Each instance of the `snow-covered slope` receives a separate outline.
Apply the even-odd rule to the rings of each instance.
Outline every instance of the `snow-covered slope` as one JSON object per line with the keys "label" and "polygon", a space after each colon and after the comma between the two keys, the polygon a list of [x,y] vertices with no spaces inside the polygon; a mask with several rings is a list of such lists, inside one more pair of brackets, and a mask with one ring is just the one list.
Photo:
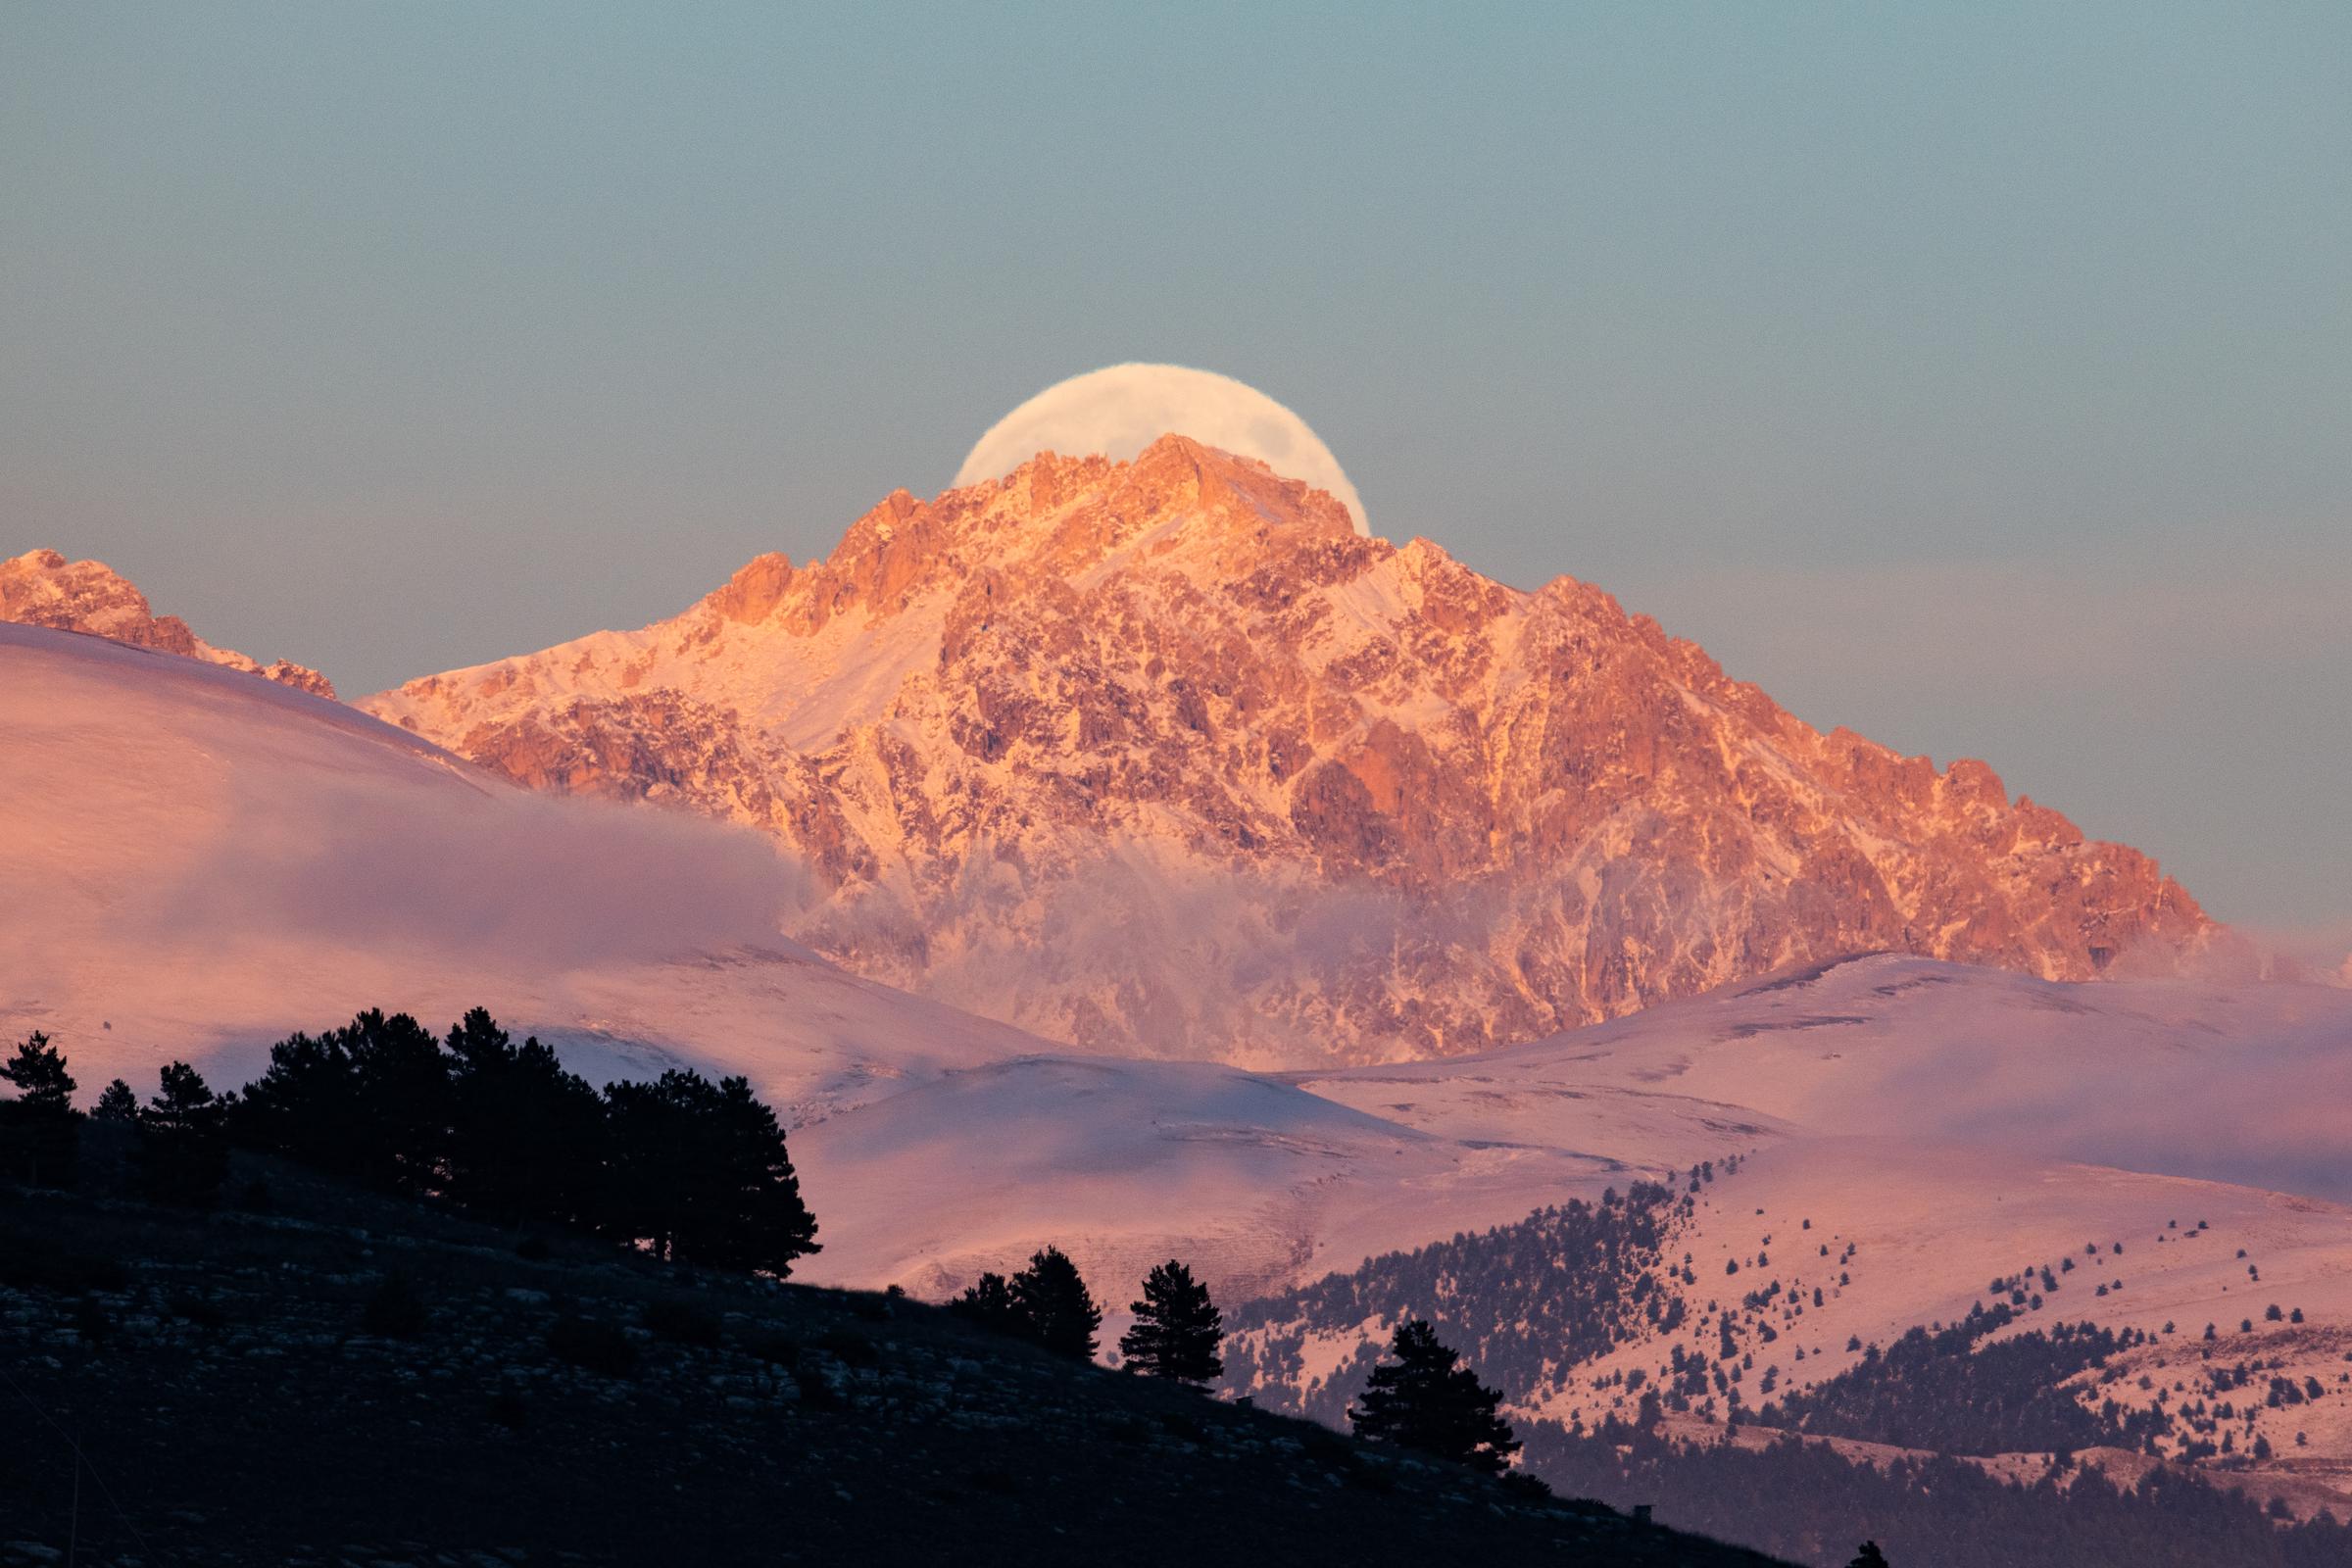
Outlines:
{"label": "snow-covered slope", "polygon": [[[846,1222],[822,1277],[944,1293],[1055,1240],[1091,1274],[1123,1280],[1151,1253],[1186,1255],[1224,1293],[1281,1290],[1382,1252],[1518,1218],[1535,1208],[1761,1151],[1799,1160],[1826,1142],[1881,1134],[1890,1183],[1923,1180],[1942,1148],[1994,1173],[2107,1155],[2139,1175],[2082,1170],[2086,1222],[2109,1176],[2161,1192],[2168,1177],[2259,1176],[2292,1194],[2344,1197],[2351,1155],[2352,994],[2319,986],[2041,982],[1996,970],[1886,956],[1810,967],[1521,1048],[1446,1060],[1306,1074],[1250,1075],[1207,1066],[1052,1057],[950,1076],[831,1120],[803,1139],[809,1158],[840,1171]],[[1931,1313],[1983,1285],[1975,1259],[1954,1253],[1957,1269],[1899,1305]],[[2062,1208],[2068,1185],[2053,1180],[2046,1197]]]}
{"label": "snow-covered slope", "polygon": [[2352,991],[2328,985],[2174,979],[2078,985],[1903,956],[1882,955],[1809,965],[1481,1057],[1291,1076],[1317,1094],[1446,1136],[1501,1139],[1625,1152],[1645,1149],[1650,1169],[1685,1167],[1723,1145],[1717,1123],[1777,1122],[1822,1136],[1894,1134],[2271,1187],[2352,1201]]}
{"label": "snow-covered slope", "polygon": [[1561,1193],[1596,1190],[1618,1172],[1613,1162],[1564,1150],[1435,1137],[1253,1074],[1216,1065],[1064,1056],[1026,1057],[941,1078],[812,1127],[796,1147],[831,1194],[827,1253],[811,1262],[810,1277],[873,1286],[892,1281],[928,1296],[950,1295],[989,1268],[1004,1270],[1051,1240],[1115,1292],[1169,1256],[1187,1257],[1227,1298],[1274,1288],[1465,1225],[1499,1224]]}
{"label": "snow-covered slope", "polygon": [[[1915,1324],[1958,1322],[1973,1305],[2008,1299],[1990,1282],[2013,1277],[2041,1304],[2025,1312],[2017,1333],[2059,1320],[2143,1330],[2158,1342],[2131,1370],[2278,1355],[2322,1361],[2328,1385],[2352,1368],[2339,1353],[2352,1346],[2352,1208],[2249,1188],[2033,1159],[1907,1139],[1813,1139],[1764,1152],[1705,1191],[1693,1223],[1675,1238],[1674,1254],[1689,1253],[1698,1283],[1682,1291],[1694,1309],[1679,1342],[1691,1348],[1719,1333],[1705,1308],[1780,1283],[1782,1305],[1735,1329],[1735,1342],[1785,1389],[1805,1389],[1855,1364],[1851,1342],[1886,1347]],[[1526,1406],[1566,1419],[1632,1410],[1616,1373],[1662,1364],[1676,1336],[1655,1335],[1581,1368],[1529,1397]],[[2352,1451],[2352,1385],[2306,1412],[2267,1411],[2257,1425],[2286,1446],[2317,1418],[2330,1451]],[[1752,1325],[1769,1319],[1780,1339],[1764,1343]],[[2268,1320],[2271,1303],[2304,1320]]]}
{"label": "snow-covered slope", "polygon": [[[2224,1481],[2303,1514],[2352,1511],[2352,1208],[2249,1188],[2090,1167],[1900,1138],[1803,1138],[1717,1165],[1703,1183],[1677,1182],[1661,1244],[1634,1251],[1615,1286],[1569,1300],[1560,1259],[1531,1222],[1408,1258],[1376,1259],[1348,1278],[1240,1306],[1228,1353],[1237,1391],[1272,1406],[1334,1417],[1355,1394],[1395,1324],[1407,1313],[1435,1319],[1447,1342],[1467,1348],[1518,1414],[1573,1425],[1641,1417],[1645,1397],[1664,1397],[1666,1425],[1689,1440],[1716,1442],[1735,1407],[1763,1442],[1777,1425],[1816,1430],[1785,1403],[1870,1362],[1916,1328],[1950,1326],[1986,1309],[2015,1315],[1980,1337],[1983,1345],[2087,1324],[2126,1339],[2121,1348],[2002,1391],[1971,1420],[1880,1398],[1881,1444],[1937,1452],[1927,1431],[1998,1431],[1981,1419],[2047,1389],[2103,1417],[2082,1429],[2132,1422],[2131,1443],[2069,1442],[2104,1467],[2132,1478],[2148,1463],[2230,1461]],[[1963,1442],[1956,1449],[2029,1482],[2046,1471],[2053,1446]],[[1584,1256],[1580,1274],[1610,1271]]]}

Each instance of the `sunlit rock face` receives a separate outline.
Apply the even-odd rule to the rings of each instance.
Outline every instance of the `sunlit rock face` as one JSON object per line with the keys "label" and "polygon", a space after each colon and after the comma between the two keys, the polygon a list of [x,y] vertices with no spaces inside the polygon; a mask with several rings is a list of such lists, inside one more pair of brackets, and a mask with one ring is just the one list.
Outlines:
{"label": "sunlit rock face", "polygon": [[215,647],[196,636],[178,615],[155,616],[143,593],[105,564],[95,561],[71,562],[55,550],[36,550],[0,564],[0,620],[88,633],[252,673],[318,696],[334,698],[333,686],[318,672],[283,660],[265,665],[243,654]]}
{"label": "sunlit rock face", "polygon": [[1424,539],[1400,547],[1359,535],[1332,498],[1249,460],[1169,436],[1127,463],[1048,457],[926,503],[897,492],[853,525],[829,560],[802,566],[764,556],[677,618],[414,682],[361,706],[538,788],[658,800],[764,827],[802,852],[817,887],[792,933],[861,971],[1088,1048],[1274,1064],[1442,1055],[1533,1038],[1788,963],[1861,950],[1900,950],[2071,979],[2170,965],[2219,940],[2195,902],[2136,850],[2088,841],[2059,813],[2007,793],[1984,764],[1905,758],[1843,730],[1820,734],[1597,588],[1564,577],[1528,593],[1481,577]]}

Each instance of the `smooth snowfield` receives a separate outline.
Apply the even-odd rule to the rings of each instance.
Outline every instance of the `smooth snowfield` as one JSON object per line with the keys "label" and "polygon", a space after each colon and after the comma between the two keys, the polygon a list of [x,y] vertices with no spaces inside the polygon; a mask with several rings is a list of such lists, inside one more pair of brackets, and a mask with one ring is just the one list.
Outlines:
{"label": "smooth snowfield", "polygon": [[1472,1057],[1291,1076],[1312,1092],[1441,1135],[1565,1145],[1687,1169],[1692,1151],[1736,1142],[1740,1122],[1832,1135],[1892,1134],[2352,1200],[2352,990],[2328,985],[2173,980],[2072,984],[1916,957],[1881,955],[1793,969],[1532,1044]]}
{"label": "smooth snowfield", "polygon": [[934,1297],[959,1289],[984,1269],[1015,1266],[1037,1246],[1052,1240],[1115,1292],[1170,1256],[1191,1258],[1226,1296],[1273,1288],[1464,1226],[1501,1223],[1562,1192],[1595,1190],[1619,1171],[1611,1162],[1553,1149],[1497,1147],[1435,1137],[1238,1069],[1211,1064],[1040,1055],[948,1075],[811,1128],[795,1145],[809,1179],[829,1193],[826,1252],[807,1265],[809,1278],[872,1285],[891,1281]]}

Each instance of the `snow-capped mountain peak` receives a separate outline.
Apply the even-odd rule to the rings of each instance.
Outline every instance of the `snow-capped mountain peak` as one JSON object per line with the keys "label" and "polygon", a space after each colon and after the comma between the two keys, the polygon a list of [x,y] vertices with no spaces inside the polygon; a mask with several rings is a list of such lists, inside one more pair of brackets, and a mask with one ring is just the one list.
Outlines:
{"label": "snow-capped mountain peak", "polygon": [[853,967],[1085,1046],[1267,1063],[1442,1054],[1525,1039],[1810,957],[1886,948],[2079,979],[2172,959],[2215,938],[2195,901],[2135,850],[2089,842],[2060,813],[2009,795],[1984,763],[1905,758],[1842,729],[1819,733],[1596,587],[1563,576],[1531,593],[1479,576],[1432,542],[1359,538],[1332,498],[1248,460],[1170,435],[1128,462],[1042,455],[1004,477],[922,500],[899,490],[852,524],[828,559],[802,564],[762,555],[677,617],[405,685],[361,705],[534,787],[667,801],[764,828],[801,851],[825,890],[794,932]]}

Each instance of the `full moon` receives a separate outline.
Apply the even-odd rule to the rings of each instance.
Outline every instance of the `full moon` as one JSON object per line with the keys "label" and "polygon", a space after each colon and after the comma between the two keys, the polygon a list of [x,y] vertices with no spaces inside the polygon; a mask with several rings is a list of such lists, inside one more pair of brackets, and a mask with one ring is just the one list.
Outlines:
{"label": "full moon", "polygon": [[965,459],[954,482],[960,486],[1002,477],[1044,450],[1071,456],[1100,454],[1115,461],[1128,461],[1160,436],[1172,433],[1268,464],[1276,472],[1327,491],[1346,507],[1359,534],[1369,533],[1363,503],[1327,447],[1297,414],[1256,389],[1215,372],[1169,365],[1124,363],[1060,381],[1023,403],[987,431]]}

